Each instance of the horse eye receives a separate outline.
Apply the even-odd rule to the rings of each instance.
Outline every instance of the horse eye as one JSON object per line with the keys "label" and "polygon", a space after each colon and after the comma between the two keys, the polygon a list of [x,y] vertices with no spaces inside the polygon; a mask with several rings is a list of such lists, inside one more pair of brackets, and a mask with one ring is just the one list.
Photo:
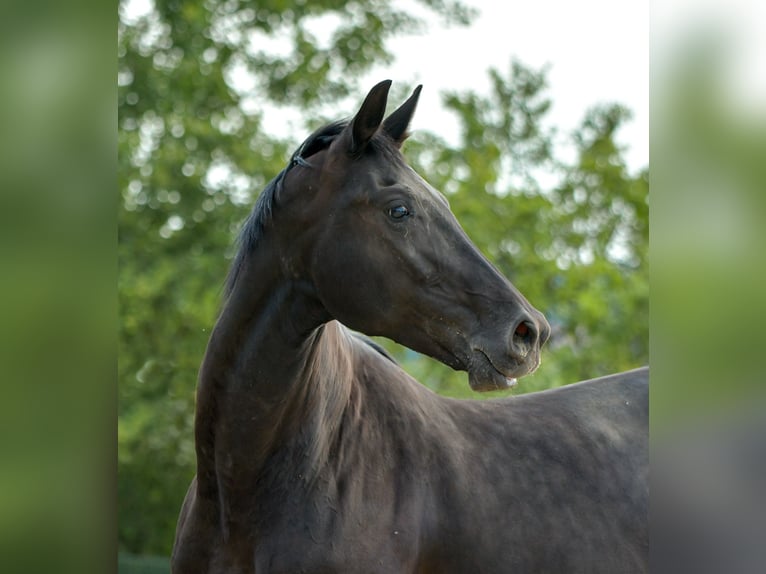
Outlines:
{"label": "horse eye", "polygon": [[410,211],[406,206],[402,205],[396,205],[388,209],[388,214],[391,218],[399,220],[404,218],[410,215]]}

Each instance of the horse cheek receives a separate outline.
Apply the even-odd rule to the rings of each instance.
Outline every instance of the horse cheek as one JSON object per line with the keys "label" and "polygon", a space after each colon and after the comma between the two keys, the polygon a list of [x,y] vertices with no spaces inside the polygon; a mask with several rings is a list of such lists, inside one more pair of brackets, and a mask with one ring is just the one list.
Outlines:
{"label": "horse cheek", "polygon": [[376,313],[370,313],[370,309],[386,309],[390,307],[391,301],[387,293],[379,287],[385,284],[380,266],[374,264],[369,253],[364,253],[358,245],[346,243],[332,246],[330,251],[315,257],[313,264],[314,270],[313,274],[316,290],[322,304],[332,317],[349,327],[370,334],[377,334],[381,332],[382,327]]}

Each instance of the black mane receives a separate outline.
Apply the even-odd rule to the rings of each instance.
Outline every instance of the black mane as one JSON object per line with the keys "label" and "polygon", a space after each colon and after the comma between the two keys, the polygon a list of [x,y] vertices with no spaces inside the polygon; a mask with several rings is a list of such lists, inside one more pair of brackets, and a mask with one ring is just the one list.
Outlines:
{"label": "black mane", "polygon": [[230,269],[225,284],[224,292],[226,298],[230,295],[246,257],[254,249],[262,234],[265,223],[271,218],[275,194],[281,186],[286,174],[296,165],[311,166],[307,159],[311,156],[327,148],[348,124],[350,120],[341,120],[323,126],[310,135],[297,149],[292,155],[289,164],[270,181],[260,194],[252,210],[243,225],[237,240],[238,250]]}

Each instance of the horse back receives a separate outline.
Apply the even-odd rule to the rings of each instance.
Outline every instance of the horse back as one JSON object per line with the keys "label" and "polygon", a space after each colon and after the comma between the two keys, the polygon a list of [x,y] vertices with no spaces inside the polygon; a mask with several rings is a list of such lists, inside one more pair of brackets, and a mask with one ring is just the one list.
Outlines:
{"label": "horse back", "polygon": [[454,402],[454,416],[467,444],[459,452],[452,450],[445,459],[439,524],[430,556],[437,565],[435,572],[466,571],[481,562],[480,572],[531,572],[636,573],[648,571],[648,369],[639,369],[541,392],[480,403]]}

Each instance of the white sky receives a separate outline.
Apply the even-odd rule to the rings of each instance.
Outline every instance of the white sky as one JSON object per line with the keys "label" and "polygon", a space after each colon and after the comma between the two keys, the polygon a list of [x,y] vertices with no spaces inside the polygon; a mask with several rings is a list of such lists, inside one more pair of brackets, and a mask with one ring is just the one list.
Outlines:
{"label": "white sky", "polygon": [[[625,125],[618,135],[618,141],[626,147],[626,159],[631,170],[638,170],[649,163],[649,0],[568,0],[465,0],[466,4],[477,7],[481,13],[469,28],[453,27],[446,29],[433,22],[426,35],[398,38],[390,43],[397,58],[393,66],[370,73],[370,87],[383,77],[422,83],[424,87],[412,128],[429,130],[452,142],[457,138],[457,122],[442,106],[439,93],[445,89],[463,91],[471,88],[487,94],[489,86],[487,71],[492,66],[506,76],[512,56],[535,69],[549,63],[549,94],[553,103],[549,116],[550,123],[564,135],[578,126],[588,108],[598,103],[616,102],[627,106],[633,113],[633,120]],[[400,5],[414,4],[403,0]]]}

